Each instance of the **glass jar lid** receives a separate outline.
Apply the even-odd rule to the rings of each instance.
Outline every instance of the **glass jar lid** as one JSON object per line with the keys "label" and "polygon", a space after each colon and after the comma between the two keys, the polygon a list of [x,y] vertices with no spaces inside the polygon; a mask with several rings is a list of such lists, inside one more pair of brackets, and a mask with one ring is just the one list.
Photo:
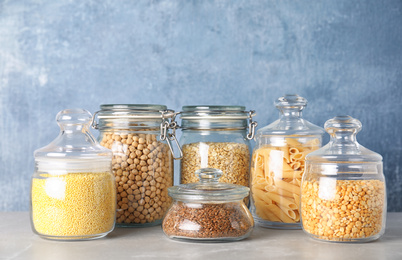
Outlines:
{"label": "glass jar lid", "polygon": [[[244,119],[248,119],[250,111],[245,111],[246,108],[243,106],[218,106],[200,105],[195,106],[182,106],[181,118],[186,120],[187,119],[191,120],[200,119],[216,119],[223,120]],[[254,115],[254,111],[253,112]]]}
{"label": "glass jar lid", "polygon": [[112,152],[99,144],[89,130],[89,127],[93,116],[87,111],[83,109],[67,109],[57,113],[56,120],[60,128],[60,133],[56,139],[46,146],[35,151],[34,156],[39,171],[51,172],[58,174],[62,174],[70,172],[95,171],[109,170],[111,166]]}
{"label": "glass jar lid", "polygon": [[220,202],[231,201],[236,201],[241,200],[246,197],[249,193],[249,188],[239,185],[234,184],[222,183],[218,181],[222,175],[222,171],[218,169],[210,168],[201,168],[194,173],[199,176],[200,181],[196,183],[184,184],[177,186],[169,187],[168,190],[169,195],[174,199],[181,201],[205,201],[212,202],[216,201]]}
{"label": "glass jar lid", "polygon": [[360,121],[350,116],[338,116],[326,121],[324,126],[326,131],[330,134],[330,142],[323,147],[307,155],[306,160],[311,163],[316,162],[350,163],[350,162],[373,163],[377,163],[382,162],[382,156],[364,147],[357,142],[356,137],[357,133],[362,129],[362,125]]}
{"label": "glass jar lid", "polygon": [[140,104],[103,104],[99,107],[102,109],[98,112],[98,118],[128,118],[153,119],[151,118],[162,119],[164,111],[166,117],[169,112],[170,117],[173,111],[169,110],[167,112],[167,107],[164,105]]}
{"label": "glass jar lid", "polygon": [[313,124],[302,118],[302,111],[306,107],[308,103],[306,99],[296,94],[288,94],[277,99],[274,104],[280,113],[280,118],[274,122],[267,126],[262,128],[257,131],[257,135],[322,135],[325,133],[324,129]]}
{"label": "glass jar lid", "polygon": [[257,127],[257,122],[253,121],[252,119],[256,114],[254,110],[246,111],[244,106],[218,106],[198,105],[196,106],[183,106],[181,112],[179,113],[182,120],[181,128],[184,130],[233,130],[244,130],[248,128],[249,133],[247,135],[247,139],[251,140],[254,136],[256,125]]}
{"label": "glass jar lid", "polygon": [[[169,110],[165,105],[139,104],[104,104],[100,106],[101,110],[96,112],[93,117],[92,122],[92,127],[96,129],[105,129],[115,127],[124,127],[132,125],[133,126],[139,126],[140,122],[155,121],[156,125],[164,121],[164,119],[172,118],[175,115],[173,110]],[[96,121],[96,116],[99,120],[99,125]]]}

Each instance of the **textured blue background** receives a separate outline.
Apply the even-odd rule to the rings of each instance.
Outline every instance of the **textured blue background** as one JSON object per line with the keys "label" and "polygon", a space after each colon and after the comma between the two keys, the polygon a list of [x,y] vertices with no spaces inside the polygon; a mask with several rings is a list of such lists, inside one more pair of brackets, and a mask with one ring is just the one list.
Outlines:
{"label": "textured blue background", "polygon": [[304,115],[309,121],[322,126],[326,120],[340,114],[348,114],[361,120],[364,128],[357,138],[361,144],[384,156],[384,170],[388,183],[388,211],[402,211],[401,142],[402,116],[402,1],[383,0],[357,1],[343,0],[323,1],[88,1],[59,0],[55,1],[0,1],[0,211],[28,210],[30,177],[33,170],[33,151],[49,143],[59,132],[54,120],[56,113],[65,108],[81,107],[94,113],[102,103],[160,103],[179,111],[182,105],[208,104],[243,105],[258,112],[257,120],[260,127],[274,121],[278,115],[273,105],[273,100],[286,93],[298,93],[310,101]]}

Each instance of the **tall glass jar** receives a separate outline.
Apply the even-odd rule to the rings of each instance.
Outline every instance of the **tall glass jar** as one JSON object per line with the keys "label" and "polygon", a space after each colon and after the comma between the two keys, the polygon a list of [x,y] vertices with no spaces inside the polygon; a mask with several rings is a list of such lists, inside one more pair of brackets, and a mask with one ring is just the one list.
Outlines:
{"label": "tall glass jar", "polygon": [[302,191],[301,210],[303,229],[307,234],[316,239],[339,242],[366,242],[378,239],[384,234],[386,217],[386,188],[381,155],[371,151],[360,145],[356,140],[356,135],[362,128],[360,121],[349,116],[339,116],[329,120],[325,124],[325,128],[331,137],[330,142],[320,149],[308,155],[306,159],[306,171],[302,183]]}
{"label": "tall glass jar", "polygon": [[173,160],[169,138],[175,139],[175,137],[167,134],[169,124],[167,120],[172,117],[174,113],[163,105],[148,105],[140,104],[122,105],[110,104],[100,106],[101,110],[96,113],[99,123],[95,122],[96,118],[94,117],[93,126],[100,131],[99,140],[101,145],[112,150],[113,154],[112,167],[116,182],[117,208],[116,225],[120,227],[150,226],[159,225],[172,200],[168,196],[167,188],[173,185]]}
{"label": "tall glass jar", "polygon": [[183,153],[183,157],[181,161],[180,177],[180,182],[183,184],[199,182],[199,177],[194,173],[201,168],[211,168],[220,169],[223,173],[219,181],[222,182],[242,185],[247,187],[249,186],[250,146],[249,140],[253,138],[256,122],[252,122],[252,118],[255,114],[254,111],[245,111],[245,107],[241,106],[183,106],[182,111],[180,114],[182,121],[181,125],[182,133],[180,143]]}
{"label": "tall glass jar", "polygon": [[90,133],[89,128],[92,116],[88,111],[81,109],[68,109],[58,113],[56,118],[61,130],[59,136],[48,145],[34,152],[35,162],[35,171],[32,178],[31,189],[31,224],[34,232],[44,238],[60,240],[85,240],[99,238],[104,236],[113,230],[115,222],[116,200],[114,179],[111,169],[112,153],[100,145]]}
{"label": "tall glass jar", "polygon": [[275,105],[280,112],[280,118],[271,124],[258,130],[256,134],[256,145],[253,151],[251,169],[251,188],[252,200],[251,211],[257,224],[264,227],[283,229],[301,229],[299,208],[300,200],[300,189],[301,179],[305,170],[305,156],[309,153],[321,147],[322,139],[324,133],[323,129],[307,121],[302,118],[302,110],[307,106],[307,100],[297,95],[286,95],[276,100]]}

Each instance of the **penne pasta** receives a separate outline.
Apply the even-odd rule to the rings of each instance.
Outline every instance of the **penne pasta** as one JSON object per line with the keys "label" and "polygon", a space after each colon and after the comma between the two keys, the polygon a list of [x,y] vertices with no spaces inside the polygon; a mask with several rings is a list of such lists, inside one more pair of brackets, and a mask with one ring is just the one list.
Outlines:
{"label": "penne pasta", "polygon": [[297,208],[296,204],[287,198],[281,196],[275,193],[271,192],[267,192],[266,195],[269,199],[277,203],[278,204],[291,209],[297,209]]}
{"label": "penne pasta", "polygon": [[285,138],[285,141],[288,146],[297,147],[304,145],[302,144],[297,140],[294,138]]}
{"label": "penne pasta", "polygon": [[253,189],[258,189],[264,191],[265,191],[265,187],[268,186],[264,183],[265,184],[257,184],[253,185]]}
{"label": "penne pasta", "polygon": [[[297,186],[281,180],[276,180],[275,182],[275,186],[278,188],[285,190],[291,193],[301,194],[300,193],[300,186]],[[293,197],[292,195],[291,197]]]}
{"label": "penne pasta", "polygon": [[286,147],[278,147],[276,148],[282,152],[281,154],[283,158],[284,158],[287,163],[291,162],[290,161],[290,158],[289,149],[286,145]]}
{"label": "penne pasta", "polygon": [[279,206],[279,207],[283,213],[289,217],[289,218],[293,220],[296,219],[296,213],[291,209],[284,207],[280,205]]}
{"label": "penne pasta", "polygon": [[266,192],[263,191],[258,189],[253,189],[252,192],[254,201],[262,201],[268,204],[272,204],[272,202],[273,204],[272,199],[271,199],[267,196],[265,196]]}
{"label": "penne pasta", "polygon": [[300,208],[300,195],[298,194],[293,194],[294,200],[296,204],[298,207],[299,210]]}
{"label": "penne pasta", "polygon": [[272,185],[268,185],[264,187],[264,191],[265,189],[266,191],[274,193],[281,196],[284,196],[289,198],[293,198],[293,196],[292,192],[291,192],[284,190]]}
{"label": "penne pasta", "polygon": [[280,222],[289,223],[294,223],[294,221],[283,212],[277,205],[272,204],[267,206],[267,209],[273,213],[275,215],[282,221]]}
{"label": "penne pasta", "polygon": [[300,152],[301,151],[297,148],[293,147],[289,149],[289,154],[292,155],[299,154]]}
{"label": "penne pasta", "polygon": [[[294,138],[275,139],[275,146],[266,145],[255,150],[252,158],[253,160],[251,174],[251,191],[255,209],[253,213],[262,219],[273,222],[296,223],[300,223],[300,186],[305,167],[305,158],[307,154],[319,148],[320,140],[316,139],[306,141],[305,137],[299,139],[295,136]],[[299,142],[300,139],[304,142]]]}
{"label": "penne pasta", "polygon": [[293,170],[297,170],[301,168],[302,165],[301,164],[299,161],[295,161],[297,162],[292,162],[290,165]]}

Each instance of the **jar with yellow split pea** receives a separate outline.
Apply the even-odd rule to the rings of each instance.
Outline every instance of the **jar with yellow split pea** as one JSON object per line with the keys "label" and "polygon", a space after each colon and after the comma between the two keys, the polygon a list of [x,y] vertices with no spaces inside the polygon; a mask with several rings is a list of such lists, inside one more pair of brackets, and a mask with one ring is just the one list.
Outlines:
{"label": "jar with yellow split pea", "polygon": [[252,120],[255,115],[255,111],[246,111],[245,106],[207,106],[200,105],[196,106],[183,106],[182,110],[179,114],[181,121],[180,127],[182,131],[180,142],[183,153],[183,157],[180,164],[180,184],[195,183],[199,181],[199,177],[195,172],[200,169],[205,168],[212,168],[222,170],[222,175],[218,181],[225,183],[236,184],[249,187],[250,157],[250,141],[254,136],[254,131],[257,123]]}
{"label": "jar with yellow split pea", "polygon": [[385,229],[387,205],[386,200],[386,185],[383,170],[382,156],[364,147],[357,142],[356,135],[361,129],[362,125],[360,121],[349,116],[338,116],[329,120],[325,124],[325,129],[331,136],[330,143],[306,156],[306,172],[302,179],[301,200],[301,212],[303,231],[315,239],[337,242],[368,242],[380,238],[384,233]]}
{"label": "jar with yellow split pea", "polygon": [[174,158],[173,149],[174,145],[179,146],[175,136],[176,125],[174,119],[174,111],[168,110],[166,106],[162,105],[132,104],[107,104],[100,106],[101,110],[95,113],[92,124],[94,128],[99,130],[100,134],[98,139],[101,145],[111,150],[113,154],[112,163],[112,168],[115,179],[116,188],[115,192],[117,199],[116,226],[121,227],[137,227],[152,226],[161,224],[164,215],[171,203],[171,199],[168,195],[168,187],[173,186],[173,159],[180,159],[180,156]]}
{"label": "jar with yellow split pea", "polygon": [[43,238],[57,240],[86,240],[100,238],[112,231],[115,223],[116,199],[114,177],[111,170],[112,152],[101,146],[91,134],[89,128],[92,117],[88,111],[81,109],[68,109],[59,112],[56,118],[61,130],[59,136],[48,145],[34,152],[35,162],[35,169],[31,184],[31,225],[34,232]]}

